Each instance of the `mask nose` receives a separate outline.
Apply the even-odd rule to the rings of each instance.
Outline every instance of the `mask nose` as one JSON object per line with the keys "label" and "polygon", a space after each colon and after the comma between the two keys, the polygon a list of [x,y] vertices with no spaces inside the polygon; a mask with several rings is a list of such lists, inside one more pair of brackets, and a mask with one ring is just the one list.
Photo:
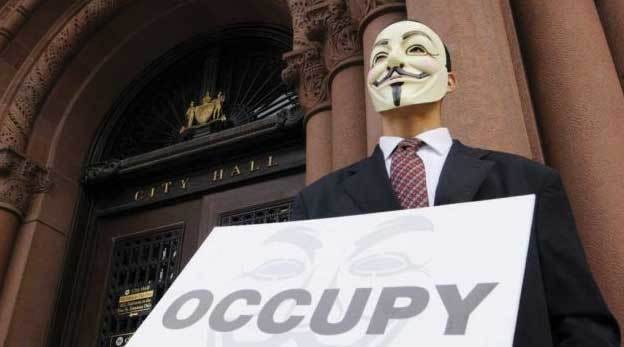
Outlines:
{"label": "mask nose", "polygon": [[388,69],[390,69],[396,67],[401,67],[404,65],[399,47],[394,47],[391,51],[388,56],[387,61],[387,65]]}

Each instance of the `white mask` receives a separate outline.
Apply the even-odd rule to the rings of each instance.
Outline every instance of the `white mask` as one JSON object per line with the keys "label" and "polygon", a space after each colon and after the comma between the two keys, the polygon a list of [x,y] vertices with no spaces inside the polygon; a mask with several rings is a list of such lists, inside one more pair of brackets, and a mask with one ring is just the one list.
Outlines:
{"label": "white mask", "polygon": [[441,100],[446,94],[448,90],[448,72],[446,66],[446,54],[443,42],[436,33],[424,24],[412,21],[402,21],[390,25],[380,32],[376,39],[370,58],[370,68],[367,78],[367,85],[371,99],[376,111],[380,112],[409,105],[429,103]]}

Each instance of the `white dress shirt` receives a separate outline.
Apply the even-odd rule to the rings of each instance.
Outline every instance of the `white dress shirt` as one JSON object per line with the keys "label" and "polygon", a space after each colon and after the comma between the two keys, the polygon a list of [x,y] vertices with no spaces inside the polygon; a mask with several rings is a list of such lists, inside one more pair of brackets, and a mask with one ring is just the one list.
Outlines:
{"label": "white dress shirt", "polygon": [[[426,181],[429,202],[429,206],[434,206],[436,189],[444,163],[452,145],[452,138],[447,128],[436,128],[414,136],[425,143],[417,150],[417,154],[423,161],[425,169]],[[379,144],[384,156],[386,168],[389,178],[391,173],[391,155],[403,138],[391,136],[382,136],[379,141]]]}

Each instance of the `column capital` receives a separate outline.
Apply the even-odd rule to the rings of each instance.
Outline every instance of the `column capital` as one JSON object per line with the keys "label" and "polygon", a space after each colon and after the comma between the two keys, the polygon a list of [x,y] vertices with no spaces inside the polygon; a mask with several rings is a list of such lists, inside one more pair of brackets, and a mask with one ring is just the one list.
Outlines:
{"label": "column capital", "polygon": [[298,87],[299,93],[299,102],[308,115],[317,111],[319,107],[325,109],[324,105],[329,105],[329,97],[327,85],[327,70],[324,64],[321,53],[321,47],[317,44],[309,43],[308,45],[284,54],[283,58],[286,62],[287,66],[282,72],[282,79],[289,85]]}
{"label": "column capital", "polygon": [[385,13],[395,11],[401,11],[405,12],[405,0],[347,0],[351,16],[354,22],[361,28],[366,24],[363,22],[369,22],[376,17]]}
{"label": "column capital", "polygon": [[332,70],[342,62],[353,58],[362,56],[362,45],[357,33],[357,25],[353,22],[348,5],[346,0],[325,0],[321,1],[315,0],[307,8],[305,12],[307,37],[312,41],[320,42],[324,48],[326,64],[328,70]]}
{"label": "column capital", "polygon": [[51,185],[51,181],[48,170],[34,162],[10,147],[2,147],[0,150],[0,208],[8,210],[23,218],[30,206],[32,194],[44,192],[48,190]]}

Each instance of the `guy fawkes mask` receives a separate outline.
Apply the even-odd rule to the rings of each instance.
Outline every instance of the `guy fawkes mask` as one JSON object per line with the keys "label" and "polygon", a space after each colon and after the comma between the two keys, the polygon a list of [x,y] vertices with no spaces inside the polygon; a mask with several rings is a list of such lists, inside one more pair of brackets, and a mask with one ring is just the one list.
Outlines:
{"label": "guy fawkes mask", "polygon": [[367,78],[367,86],[376,111],[381,112],[409,105],[429,103],[439,101],[446,95],[448,88],[448,76],[445,47],[439,36],[431,29],[422,23],[411,21],[402,21],[390,25],[380,32],[376,39],[370,58],[370,68]]}

